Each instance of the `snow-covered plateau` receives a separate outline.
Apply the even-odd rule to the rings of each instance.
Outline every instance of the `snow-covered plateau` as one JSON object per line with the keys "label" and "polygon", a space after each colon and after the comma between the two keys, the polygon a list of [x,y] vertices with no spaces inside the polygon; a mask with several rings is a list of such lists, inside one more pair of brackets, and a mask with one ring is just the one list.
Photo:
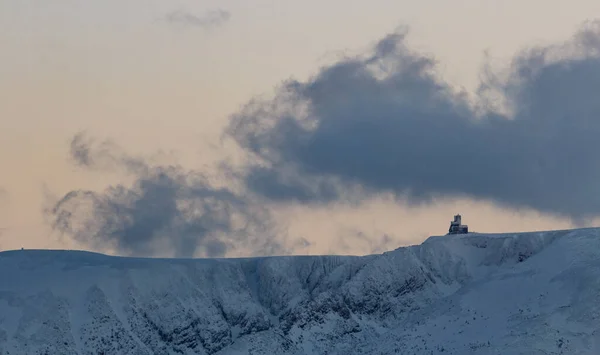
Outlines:
{"label": "snow-covered plateau", "polygon": [[310,354],[600,354],[600,229],[588,229],[506,234],[468,234],[431,237],[420,245],[401,248],[378,255],[359,256],[295,256],[230,259],[162,259],[117,257],[81,251],[21,250],[0,252],[0,354]]}

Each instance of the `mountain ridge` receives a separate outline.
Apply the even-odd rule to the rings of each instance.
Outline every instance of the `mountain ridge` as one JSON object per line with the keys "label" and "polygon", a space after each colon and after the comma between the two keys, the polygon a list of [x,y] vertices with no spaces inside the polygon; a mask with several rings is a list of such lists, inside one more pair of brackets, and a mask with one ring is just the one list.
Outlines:
{"label": "mountain ridge", "polygon": [[476,233],[430,237],[421,244],[365,256],[320,255],[206,259],[133,258],[82,251],[41,250],[16,250],[0,252],[0,345],[0,354],[249,354],[267,354],[416,353],[475,354],[598,353],[600,341],[600,282],[595,281],[600,272],[600,228],[511,233]]}

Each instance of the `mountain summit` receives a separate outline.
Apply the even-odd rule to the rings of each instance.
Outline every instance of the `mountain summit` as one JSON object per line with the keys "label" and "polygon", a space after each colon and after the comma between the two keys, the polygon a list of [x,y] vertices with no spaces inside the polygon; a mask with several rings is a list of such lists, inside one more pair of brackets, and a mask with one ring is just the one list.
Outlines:
{"label": "mountain summit", "polygon": [[0,253],[0,354],[410,354],[600,354],[600,228],[506,234],[470,233],[431,237],[420,245],[401,248],[378,255],[358,256],[297,256],[227,259],[160,259],[116,257],[82,251],[20,250]]}

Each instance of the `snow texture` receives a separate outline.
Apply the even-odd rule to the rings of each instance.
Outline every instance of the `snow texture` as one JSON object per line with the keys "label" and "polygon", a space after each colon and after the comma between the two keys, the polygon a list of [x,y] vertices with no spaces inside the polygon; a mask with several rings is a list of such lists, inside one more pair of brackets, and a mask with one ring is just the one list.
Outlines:
{"label": "snow texture", "polygon": [[600,229],[591,229],[505,234],[472,234],[431,237],[420,245],[396,249],[379,255],[358,256],[296,256],[232,259],[152,259],[115,257],[79,251],[29,250],[0,252],[0,354],[283,354],[600,354]]}

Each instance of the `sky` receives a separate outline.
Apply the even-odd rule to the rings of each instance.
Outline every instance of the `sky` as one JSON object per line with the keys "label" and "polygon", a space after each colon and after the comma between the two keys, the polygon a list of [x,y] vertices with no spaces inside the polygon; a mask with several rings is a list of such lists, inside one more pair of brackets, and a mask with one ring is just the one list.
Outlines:
{"label": "sky", "polygon": [[421,242],[429,236],[445,234],[453,215],[460,212],[472,231],[495,232],[555,229],[597,225],[600,212],[600,159],[598,153],[600,66],[600,25],[595,21],[600,9],[598,1],[485,0],[357,1],[165,1],[0,0],[0,163],[0,250],[23,248],[84,249],[119,255],[189,257],[223,257],[296,254],[370,254]]}

